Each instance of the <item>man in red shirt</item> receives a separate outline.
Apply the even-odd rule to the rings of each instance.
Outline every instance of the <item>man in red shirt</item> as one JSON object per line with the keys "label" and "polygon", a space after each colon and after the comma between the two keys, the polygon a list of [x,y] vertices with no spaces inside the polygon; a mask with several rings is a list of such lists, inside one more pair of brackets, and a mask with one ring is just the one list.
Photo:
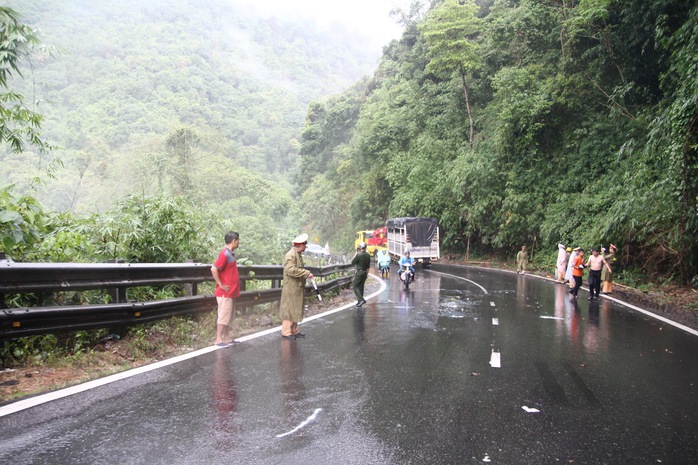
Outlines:
{"label": "man in red shirt", "polygon": [[237,341],[228,338],[233,312],[233,299],[240,295],[239,278],[236,259],[234,252],[239,246],[239,233],[232,231],[225,234],[225,245],[211,269],[212,276],[216,283],[215,295],[218,303],[217,323],[217,327],[215,344],[224,347]]}

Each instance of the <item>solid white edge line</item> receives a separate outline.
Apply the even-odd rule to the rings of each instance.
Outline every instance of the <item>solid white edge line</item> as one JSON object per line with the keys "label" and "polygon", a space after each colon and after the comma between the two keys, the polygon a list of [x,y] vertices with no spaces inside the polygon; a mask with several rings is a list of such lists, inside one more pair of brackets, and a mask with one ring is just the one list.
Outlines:
{"label": "solid white edge line", "polygon": [[691,334],[698,337],[698,331],[679,323],[644,309],[638,307],[634,305],[624,302],[616,298],[605,295],[604,294],[603,298],[613,301],[619,304],[630,308],[651,317],[661,321],[682,330]]}
{"label": "solid white edge line", "polygon": [[[142,366],[70,387],[24,399],[0,407],[0,417],[8,415],[48,402],[83,392],[98,387],[181,362],[217,350],[227,350],[229,347],[220,347],[213,345],[195,351],[151,364]],[[235,339],[236,341],[243,342],[281,331],[281,326],[269,329]],[[347,305],[306,318],[300,324],[330,315],[355,306],[355,304],[345,304]],[[384,280],[370,274],[368,276],[381,282],[381,286],[378,290],[366,297],[367,301],[383,292],[387,286]]]}
{"label": "solid white edge line", "polygon": [[454,278],[463,280],[475,285],[481,289],[485,294],[489,294],[487,290],[481,285],[469,279],[454,275],[447,273],[430,270],[428,271],[431,273],[433,273],[448,276]]}
{"label": "solid white edge line", "polygon": [[8,405],[0,407],[0,417],[7,415],[48,402],[86,391],[98,387],[157,369],[192,358],[217,350],[225,349],[214,345],[152,364],[142,366],[77,385],[33,397],[20,400]]}

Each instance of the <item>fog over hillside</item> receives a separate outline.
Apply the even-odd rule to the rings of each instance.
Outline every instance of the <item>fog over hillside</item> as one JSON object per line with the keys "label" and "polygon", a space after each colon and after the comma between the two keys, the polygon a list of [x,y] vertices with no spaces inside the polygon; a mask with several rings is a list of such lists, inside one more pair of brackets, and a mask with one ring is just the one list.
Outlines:
{"label": "fog over hillside", "polygon": [[[12,83],[31,101],[39,102],[38,110],[44,115],[43,134],[60,149],[49,156],[33,153],[0,155],[4,168],[0,183],[15,183],[19,191],[25,188],[31,179],[43,172],[52,155],[61,159],[65,165],[37,196],[50,208],[83,211],[101,210],[125,194],[135,190],[149,193],[155,184],[145,176],[166,155],[164,147],[167,138],[184,127],[199,137],[195,149],[198,157],[221,156],[242,167],[287,183],[293,180],[300,135],[308,102],[340,92],[373,71],[382,52],[377,37],[390,31],[387,25],[376,35],[375,19],[367,10],[364,23],[338,22],[328,10],[300,8],[304,2],[276,4],[272,0],[251,6],[247,0],[119,0],[74,0],[70,1],[26,0],[6,2],[21,14],[27,24],[37,29],[43,42],[60,50],[54,57],[39,53],[25,69],[25,79]],[[375,2],[387,14],[387,2]],[[140,164],[149,159],[155,164]]]}

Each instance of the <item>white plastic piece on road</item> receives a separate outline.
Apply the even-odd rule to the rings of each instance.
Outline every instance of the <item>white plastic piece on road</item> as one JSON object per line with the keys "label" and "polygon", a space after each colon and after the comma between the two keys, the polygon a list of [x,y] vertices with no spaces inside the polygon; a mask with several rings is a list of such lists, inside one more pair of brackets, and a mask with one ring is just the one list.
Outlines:
{"label": "white plastic piece on road", "polygon": [[501,353],[499,352],[492,351],[490,362],[491,367],[496,368],[500,368],[501,366]]}
{"label": "white plastic piece on road", "polygon": [[493,307],[497,306],[496,305],[495,302],[490,301],[490,305]]}
{"label": "white plastic piece on road", "polygon": [[541,319],[550,319],[559,320],[563,320],[565,319],[561,317],[547,316],[540,316]]}
{"label": "white plastic piece on road", "polygon": [[492,318],[492,324],[496,326],[499,325],[499,319],[497,318]]}
{"label": "white plastic piece on road", "polygon": [[522,409],[529,413],[540,413],[540,410],[539,410],[535,408],[530,408],[526,406],[522,406]]}
{"label": "white plastic piece on road", "polygon": [[314,413],[310,416],[304,421],[292,430],[288,432],[281,434],[280,434],[275,437],[279,438],[292,434],[301,429],[311,422],[314,421],[317,416],[322,409],[318,408],[313,412]]}
{"label": "white plastic piece on road", "polygon": [[484,459],[483,457],[483,462],[491,462],[491,460],[489,456],[490,455],[485,455]]}

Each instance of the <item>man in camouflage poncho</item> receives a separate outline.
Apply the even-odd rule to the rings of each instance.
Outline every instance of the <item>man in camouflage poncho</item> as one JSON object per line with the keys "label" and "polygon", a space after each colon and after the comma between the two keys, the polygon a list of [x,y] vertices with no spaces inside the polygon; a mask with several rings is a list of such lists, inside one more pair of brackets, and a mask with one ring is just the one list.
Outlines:
{"label": "man in camouflage poncho", "polygon": [[306,336],[304,333],[299,332],[298,323],[302,321],[304,316],[304,298],[306,279],[312,279],[314,275],[304,268],[304,263],[301,253],[306,250],[308,234],[302,234],[294,239],[292,249],[288,251],[284,257],[283,266],[283,275],[282,290],[280,306],[280,317],[282,320],[282,338],[292,339]]}

